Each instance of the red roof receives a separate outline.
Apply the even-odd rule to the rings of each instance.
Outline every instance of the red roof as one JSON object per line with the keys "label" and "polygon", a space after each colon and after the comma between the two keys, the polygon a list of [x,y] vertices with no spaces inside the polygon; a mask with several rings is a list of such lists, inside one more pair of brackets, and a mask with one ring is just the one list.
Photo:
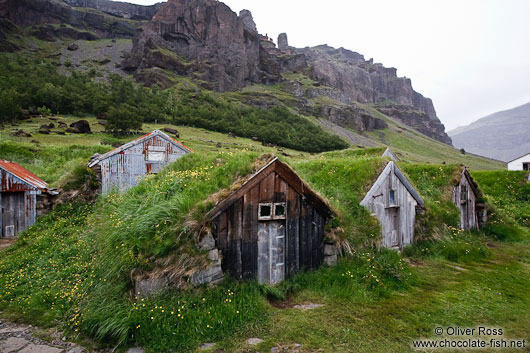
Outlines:
{"label": "red roof", "polygon": [[23,167],[16,163],[4,160],[0,160],[0,168],[10,173],[15,176],[34,187],[42,190],[43,191],[48,188],[48,184],[43,180]]}

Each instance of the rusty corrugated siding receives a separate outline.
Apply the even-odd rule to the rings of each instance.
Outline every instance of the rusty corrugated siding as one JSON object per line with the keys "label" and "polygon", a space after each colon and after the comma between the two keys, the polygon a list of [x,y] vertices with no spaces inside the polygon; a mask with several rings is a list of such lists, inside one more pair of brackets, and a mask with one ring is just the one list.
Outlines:
{"label": "rusty corrugated siding", "polygon": [[[102,193],[106,193],[114,189],[124,191],[131,187],[135,186],[146,174],[157,173],[163,169],[168,164],[174,162],[185,154],[190,153],[191,150],[157,130],[152,133],[143,136],[101,156],[94,162],[90,163],[88,167],[93,167],[99,164],[101,176],[100,175]],[[163,155],[163,159],[155,161],[150,160],[150,150],[154,149]]]}

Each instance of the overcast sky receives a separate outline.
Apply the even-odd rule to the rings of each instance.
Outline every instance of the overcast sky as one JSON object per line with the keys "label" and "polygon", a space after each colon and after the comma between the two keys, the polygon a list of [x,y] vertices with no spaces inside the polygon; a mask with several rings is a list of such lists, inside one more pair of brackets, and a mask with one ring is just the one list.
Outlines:
{"label": "overcast sky", "polygon": [[[237,13],[243,8],[251,10],[260,33],[267,34],[276,40],[278,33],[286,32],[291,46],[302,47],[323,44],[350,49],[389,67],[397,67],[399,76],[411,78],[414,89],[433,100],[438,116],[448,131],[459,126],[466,125],[486,115],[530,102],[530,0],[362,0],[280,0],[256,1],[246,0],[228,0],[223,1]],[[151,4],[158,1],[144,0],[131,0],[140,4]]]}

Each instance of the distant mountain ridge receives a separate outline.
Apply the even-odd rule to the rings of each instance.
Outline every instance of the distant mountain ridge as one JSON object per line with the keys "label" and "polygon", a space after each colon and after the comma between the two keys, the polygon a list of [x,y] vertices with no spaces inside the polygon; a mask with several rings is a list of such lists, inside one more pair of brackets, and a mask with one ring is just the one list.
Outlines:
{"label": "distant mountain ridge", "polygon": [[463,148],[467,151],[484,156],[504,161],[510,161],[526,153],[530,152],[530,102],[512,109],[502,111],[492,114],[480,119],[469,125],[457,128],[448,132],[452,139],[453,145],[457,148]]}

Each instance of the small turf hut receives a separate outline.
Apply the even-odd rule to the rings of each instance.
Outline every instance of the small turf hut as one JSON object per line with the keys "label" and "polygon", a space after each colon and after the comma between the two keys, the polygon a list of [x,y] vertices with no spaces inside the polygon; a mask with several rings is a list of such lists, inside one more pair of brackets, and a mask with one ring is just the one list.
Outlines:
{"label": "small turf hut", "polygon": [[136,185],[147,174],[156,174],[168,164],[174,162],[185,154],[193,151],[161,131],[155,129],[154,131],[119,147],[102,155],[97,154],[92,157],[88,165],[96,174],[100,187],[101,193],[106,193],[116,188],[120,191],[124,191]]}
{"label": "small turf hut", "polygon": [[382,245],[389,248],[402,249],[403,247],[412,243],[414,239],[414,234],[416,211],[417,206],[422,207],[424,203],[422,199],[394,162],[390,161],[386,166],[360,204],[373,213],[371,214],[378,218],[381,224],[382,232]]}
{"label": "small turf hut", "polygon": [[476,183],[471,176],[468,170],[464,166],[457,184],[454,185],[452,199],[454,203],[460,211],[460,228],[464,230],[479,229],[485,222],[487,218],[487,212],[484,203],[479,202],[481,199],[481,194]]}
{"label": "small turf hut", "polygon": [[57,192],[49,189],[47,183],[26,169],[16,163],[3,160],[0,160],[0,206],[1,210],[0,225],[0,238],[13,237],[35,223],[37,216],[41,214],[46,213],[50,204],[48,198],[57,195]]}
{"label": "small turf hut", "polygon": [[326,222],[332,215],[332,211],[325,200],[315,193],[289,166],[275,158],[249,178],[242,186],[230,193],[228,197],[218,203],[207,215],[212,224],[212,234],[222,255],[222,269],[237,279],[257,279],[260,283],[275,284],[301,269],[314,269],[322,264],[324,256],[324,235]]}
{"label": "small turf hut", "polygon": [[385,158],[385,157],[390,159],[395,162],[398,162],[399,160],[399,159],[396,154],[391,151],[390,148],[389,149],[388,146],[384,152],[381,157]]}

